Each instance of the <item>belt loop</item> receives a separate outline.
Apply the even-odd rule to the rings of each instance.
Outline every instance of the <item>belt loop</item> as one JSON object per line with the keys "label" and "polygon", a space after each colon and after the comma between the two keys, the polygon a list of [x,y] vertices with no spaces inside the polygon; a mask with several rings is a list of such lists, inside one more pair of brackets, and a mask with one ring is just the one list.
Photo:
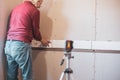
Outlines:
{"label": "belt loop", "polygon": [[12,41],[12,39],[10,39],[10,44]]}
{"label": "belt loop", "polygon": [[12,43],[12,40],[9,40],[9,44],[10,43],[9,45]]}

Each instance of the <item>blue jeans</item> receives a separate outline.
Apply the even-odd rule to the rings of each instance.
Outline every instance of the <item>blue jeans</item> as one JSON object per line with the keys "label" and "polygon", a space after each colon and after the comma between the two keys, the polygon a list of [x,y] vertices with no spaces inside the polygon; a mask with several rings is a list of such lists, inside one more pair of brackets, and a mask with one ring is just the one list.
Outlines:
{"label": "blue jeans", "polygon": [[20,68],[22,73],[22,76],[23,80],[32,80],[32,68],[31,53],[31,48],[30,44],[19,41],[6,41],[5,48],[5,53],[7,61],[7,80],[18,80],[17,75],[18,77],[18,68]]}

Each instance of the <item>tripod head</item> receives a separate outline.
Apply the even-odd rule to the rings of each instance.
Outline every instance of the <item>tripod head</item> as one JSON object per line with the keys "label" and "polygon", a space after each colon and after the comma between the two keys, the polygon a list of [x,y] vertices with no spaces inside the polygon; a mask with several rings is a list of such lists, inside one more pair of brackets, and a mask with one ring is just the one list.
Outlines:
{"label": "tripod head", "polygon": [[73,48],[73,41],[71,40],[66,40],[65,51],[67,52],[71,52]]}
{"label": "tripod head", "polygon": [[64,57],[67,57],[68,59],[73,58],[75,57],[71,56],[71,52],[73,48],[73,41],[71,40],[66,40],[65,47],[65,52],[66,52],[63,57],[63,58],[60,64],[61,66],[64,62]]}

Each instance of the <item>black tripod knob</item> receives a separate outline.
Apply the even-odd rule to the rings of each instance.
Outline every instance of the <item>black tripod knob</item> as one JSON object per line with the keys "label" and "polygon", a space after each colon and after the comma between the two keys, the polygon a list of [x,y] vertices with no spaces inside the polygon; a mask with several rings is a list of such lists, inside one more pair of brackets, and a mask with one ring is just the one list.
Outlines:
{"label": "black tripod knob", "polygon": [[73,73],[73,70],[70,68],[66,68],[68,69],[65,69],[64,73]]}

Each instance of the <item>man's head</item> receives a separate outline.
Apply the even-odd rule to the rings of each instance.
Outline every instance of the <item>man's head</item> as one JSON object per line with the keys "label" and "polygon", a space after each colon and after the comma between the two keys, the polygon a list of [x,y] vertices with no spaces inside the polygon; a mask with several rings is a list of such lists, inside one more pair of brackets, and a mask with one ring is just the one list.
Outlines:
{"label": "man's head", "polygon": [[38,8],[40,8],[41,4],[42,4],[43,0],[32,0],[32,3]]}
{"label": "man's head", "polygon": [[40,8],[41,4],[42,4],[43,0],[23,0],[26,1],[30,1],[37,7],[35,8]]}

